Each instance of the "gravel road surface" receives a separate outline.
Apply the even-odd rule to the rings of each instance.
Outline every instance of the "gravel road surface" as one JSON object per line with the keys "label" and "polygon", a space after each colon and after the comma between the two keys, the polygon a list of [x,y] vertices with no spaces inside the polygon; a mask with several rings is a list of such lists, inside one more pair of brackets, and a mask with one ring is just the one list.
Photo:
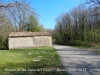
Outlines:
{"label": "gravel road surface", "polygon": [[87,50],[83,50],[76,48],[71,47],[69,46],[57,45],[53,45],[53,46],[57,51],[58,53],[63,66],[64,66],[65,69],[68,73],[68,75],[100,75],[100,55],[98,55],[92,52]]}

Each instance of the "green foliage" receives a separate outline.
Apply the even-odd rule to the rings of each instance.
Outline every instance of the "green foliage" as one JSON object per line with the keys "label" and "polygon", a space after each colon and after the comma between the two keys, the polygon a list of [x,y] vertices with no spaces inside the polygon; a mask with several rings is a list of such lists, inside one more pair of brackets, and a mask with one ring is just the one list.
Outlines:
{"label": "green foliage", "polygon": [[38,22],[34,16],[30,16],[28,26],[27,30],[30,31],[36,31],[37,29]]}
{"label": "green foliage", "polygon": [[[55,39],[57,44],[69,45],[78,46],[91,46],[89,45],[93,46],[99,43],[100,41],[100,21],[99,21],[100,19],[98,15],[96,15],[94,14],[98,14],[100,12],[98,12],[100,9],[96,9],[96,6],[93,6],[95,7],[88,10],[87,8],[80,6],[78,7],[73,9],[72,12],[66,13],[61,14],[56,20],[56,25],[54,30],[54,34],[52,35],[56,36],[53,38]],[[92,43],[94,42],[96,44],[89,44],[89,43],[93,42]],[[92,12],[96,11],[95,13]],[[95,15],[96,16],[93,16],[93,14]]]}
{"label": "green foliage", "polygon": [[100,47],[100,43],[91,42],[89,43],[88,43],[87,47],[94,47],[99,48]]}
{"label": "green foliage", "polygon": [[12,29],[13,27],[9,19],[6,17],[0,14],[0,49],[5,50],[3,49],[8,49],[8,37],[9,33],[14,29]]}
{"label": "green foliage", "polygon": [[100,50],[94,50],[93,52],[98,53],[96,54],[100,54]]}
{"label": "green foliage", "polygon": [[42,25],[39,25],[38,21],[34,16],[30,16],[29,20],[27,24],[25,26],[26,31],[30,31],[33,32],[38,31],[36,32],[43,31],[44,31],[44,29]]}
{"label": "green foliage", "polygon": [[5,50],[8,49],[8,38],[7,37],[5,38],[4,39],[5,40],[1,40],[4,38],[1,37],[0,38],[0,48],[1,50]]}
{"label": "green foliage", "polygon": [[74,46],[87,46],[87,42],[82,42],[81,40],[77,40],[74,42]]}
{"label": "green foliage", "polygon": [[[56,37],[55,43],[59,44],[63,44],[63,41],[61,35],[58,33],[57,32],[54,36],[55,39]],[[58,39],[58,37],[59,37],[59,38]]]}
{"label": "green foliage", "polygon": [[[58,73],[57,68],[61,68],[59,69],[63,68],[59,58],[58,54],[54,48],[52,47],[39,47],[37,48],[33,48],[23,49],[19,49],[4,51],[6,50],[0,50],[0,75],[67,75],[67,73],[63,71],[59,71]],[[51,71],[40,71],[42,70],[38,71],[28,71],[28,69],[44,69],[42,68],[51,69],[53,70]],[[20,69],[20,71],[5,71],[5,69],[16,69],[16,70]],[[39,61],[34,61],[36,60],[41,60]],[[23,70],[26,69],[26,71]]]}
{"label": "green foliage", "polygon": [[[11,0],[13,1],[7,3],[0,1],[0,5],[1,5],[2,5],[3,6],[1,7],[0,8],[0,49],[8,49],[8,40],[7,36],[8,37],[10,32],[21,31],[29,31],[33,32],[37,31],[35,32],[45,31],[45,30],[42,25],[39,24],[38,21],[35,16],[36,16],[36,15],[35,11],[31,8],[28,2],[29,1],[17,0],[13,0],[15,1]],[[11,5],[9,9],[9,5],[11,4],[12,4],[12,7]],[[6,5],[3,5],[2,4],[5,4]]]}

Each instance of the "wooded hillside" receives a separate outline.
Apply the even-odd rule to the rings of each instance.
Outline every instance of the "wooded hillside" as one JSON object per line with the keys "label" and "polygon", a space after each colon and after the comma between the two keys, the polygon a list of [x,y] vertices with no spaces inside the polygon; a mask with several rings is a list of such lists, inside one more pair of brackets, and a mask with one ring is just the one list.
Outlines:
{"label": "wooded hillside", "polygon": [[[87,1],[86,2],[86,3],[82,5],[77,6],[79,7],[75,7],[69,12],[63,13],[59,16],[56,19],[56,25],[54,31],[54,37],[56,40],[55,42],[58,44],[70,45],[87,46],[98,46],[96,45],[100,46],[100,5],[99,0],[97,0],[97,3],[96,0],[89,0]],[[88,4],[92,5],[87,7],[85,5],[87,4]]]}

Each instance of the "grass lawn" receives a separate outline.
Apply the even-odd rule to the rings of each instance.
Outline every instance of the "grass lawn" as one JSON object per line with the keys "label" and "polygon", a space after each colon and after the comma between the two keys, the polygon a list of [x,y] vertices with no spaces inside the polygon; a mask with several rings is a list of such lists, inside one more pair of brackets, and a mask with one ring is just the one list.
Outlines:
{"label": "grass lawn", "polygon": [[0,75],[66,75],[68,74],[64,71],[57,71],[57,69],[61,69],[63,68],[60,61],[59,57],[56,51],[53,47],[41,47],[39,48],[35,48],[31,49],[33,48],[27,49],[22,49],[6,50],[0,50]]}

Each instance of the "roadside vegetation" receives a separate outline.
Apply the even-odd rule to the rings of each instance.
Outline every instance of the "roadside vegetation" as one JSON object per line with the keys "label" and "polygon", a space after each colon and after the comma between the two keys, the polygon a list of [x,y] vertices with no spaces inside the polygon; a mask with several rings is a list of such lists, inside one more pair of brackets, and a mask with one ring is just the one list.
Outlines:
{"label": "roadside vegetation", "polygon": [[[100,15],[100,0],[86,0],[83,5],[79,5],[78,7],[74,7],[71,11],[70,9],[70,12],[67,12],[63,13],[56,18],[56,25],[54,31],[53,36],[55,39],[55,43],[65,45],[74,46],[78,46],[93,47],[100,47],[100,17],[99,19]],[[86,5],[87,3],[87,7]]]}
{"label": "roadside vegetation", "polygon": [[93,52],[98,53],[96,54],[100,54],[100,50],[94,50]]}
{"label": "roadside vegetation", "polygon": [[39,47],[39,48],[23,49],[6,50],[0,50],[0,75],[66,75],[68,74],[64,71],[57,71],[57,68],[62,69],[63,69],[63,68],[58,55],[56,51],[53,47]]}
{"label": "roadside vegetation", "polygon": [[80,46],[73,46],[71,47],[79,48],[81,50],[86,50],[91,51],[97,54],[100,54],[100,47],[92,47]]}

